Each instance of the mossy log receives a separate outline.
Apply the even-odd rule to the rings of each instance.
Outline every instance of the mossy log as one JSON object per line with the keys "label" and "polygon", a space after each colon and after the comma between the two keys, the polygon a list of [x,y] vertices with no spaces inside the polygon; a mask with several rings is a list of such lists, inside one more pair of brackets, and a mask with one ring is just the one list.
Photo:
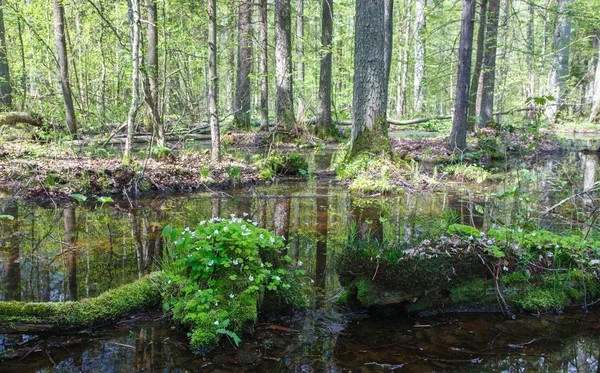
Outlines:
{"label": "mossy log", "polygon": [[0,302],[0,334],[21,333],[45,333],[68,332],[79,329],[116,321],[130,314],[155,307],[161,303],[160,285],[163,274],[162,272],[154,272],[132,283],[105,292],[96,297],[72,302],[47,302],[43,303],[23,302]]}
{"label": "mossy log", "polygon": [[0,112],[0,128],[4,126],[4,125],[22,123],[27,124],[38,127],[43,127],[44,121],[42,117],[38,115],[25,112]]}

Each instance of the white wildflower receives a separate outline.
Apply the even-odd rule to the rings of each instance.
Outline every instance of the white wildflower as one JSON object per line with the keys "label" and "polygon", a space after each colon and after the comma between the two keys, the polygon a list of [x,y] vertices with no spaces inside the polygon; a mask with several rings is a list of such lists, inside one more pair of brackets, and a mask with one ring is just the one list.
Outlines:
{"label": "white wildflower", "polygon": [[473,241],[474,237],[473,239],[473,236],[469,236],[468,240],[471,241]]}
{"label": "white wildflower", "polygon": [[600,260],[596,259],[592,260],[590,262],[591,265],[595,265],[600,263]]}
{"label": "white wildflower", "polygon": [[234,294],[229,294],[229,296],[232,300],[235,296]]}
{"label": "white wildflower", "polygon": [[205,238],[208,240],[209,240],[213,237],[210,235],[209,235]]}
{"label": "white wildflower", "polygon": [[256,221],[252,223],[255,227],[256,226],[258,225],[258,221],[257,223]]}
{"label": "white wildflower", "polygon": [[219,234],[219,231],[218,230],[214,230],[213,234],[215,235],[215,236]]}
{"label": "white wildflower", "polygon": [[503,270],[506,272],[510,271],[508,270],[510,269],[506,266],[503,266]]}
{"label": "white wildflower", "polygon": [[235,259],[231,262],[235,265],[238,265],[239,263],[237,259]]}
{"label": "white wildflower", "polygon": [[532,231],[531,236],[535,237],[536,236],[536,232],[533,232]]}
{"label": "white wildflower", "polygon": [[298,261],[297,265],[299,266],[297,267],[301,267],[303,264],[303,262],[302,261]]}
{"label": "white wildflower", "polygon": [[219,321],[218,320],[214,322],[214,325],[219,325]]}
{"label": "white wildflower", "polygon": [[206,220],[203,220],[199,223],[201,226],[206,224]]}
{"label": "white wildflower", "polygon": [[552,252],[548,252],[547,254],[548,258],[552,258],[554,256]]}
{"label": "white wildflower", "polygon": [[223,229],[223,231],[228,231],[228,227],[226,226],[224,226]]}
{"label": "white wildflower", "polygon": [[259,235],[260,239],[264,239],[264,235],[262,233]]}
{"label": "white wildflower", "polygon": [[273,243],[274,245],[275,239],[273,237],[269,237],[271,238],[269,239],[272,245]]}
{"label": "white wildflower", "polygon": [[214,260],[210,260],[208,263],[208,266],[213,266],[214,264]]}
{"label": "white wildflower", "polygon": [[243,217],[249,216],[248,215],[248,213],[244,212],[243,213]]}
{"label": "white wildflower", "polygon": [[243,230],[247,230],[247,226],[246,225],[242,225],[241,228]]}
{"label": "white wildflower", "polygon": [[233,213],[229,215],[231,216],[230,217],[233,219],[234,219],[236,215],[237,214]]}
{"label": "white wildflower", "polygon": [[278,276],[276,276],[273,278],[277,281],[280,281],[282,279]]}
{"label": "white wildflower", "polygon": [[198,251],[200,250],[200,247],[196,247],[195,250]]}
{"label": "white wildflower", "polygon": [[487,242],[487,245],[492,245],[493,243],[493,241],[491,240],[487,240],[486,244]]}
{"label": "white wildflower", "polygon": [[254,281],[254,277],[251,275],[248,277],[249,281]]}

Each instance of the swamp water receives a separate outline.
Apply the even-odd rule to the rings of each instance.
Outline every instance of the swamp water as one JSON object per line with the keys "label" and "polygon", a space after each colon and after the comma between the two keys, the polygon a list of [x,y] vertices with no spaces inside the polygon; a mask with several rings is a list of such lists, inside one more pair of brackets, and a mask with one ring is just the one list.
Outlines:
{"label": "swamp water", "polygon": [[[573,152],[545,158],[523,166],[518,172],[499,167],[500,178],[480,184],[450,182],[438,192],[389,197],[353,198],[326,173],[320,172],[330,163],[330,152],[310,156],[315,177],[305,182],[286,182],[226,193],[157,196],[133,202],[109,204],[76,204],[60,207],[1,201],[2,214],[16,217],[0,226],[1,251],[0,300],[59,301],[82,299],[132,281],[155,268],[164,251],[159,235],[165,225],[193,226],[214,216],[247,215],[288,240],[290,256],[306,270],[306,286],[313,297],[305,314],[276,320],[259,320],[254,336],[247,336],[238,348],[225,339],[219,348],[202,358],[187,350],[187,336],[159,314],[152,314],[74,335],[48,337],[0,335],[0,352],[12,349],[24,351],[23,357],[0,362],[0,372],[133,372],[198,371],[221,372],[375,372],[394,371],[417,372],[439,371],[508,372],[545,371],[586,372],[599,370],[600,340],[600,309],[590,308],[589,314],[574,308],[560,315],[520,315],[513,321],[495,313],[463,313],[411,317],[400,315],[379,318],[345,314],[333,302],[341,290],[334,269],[334,259],[350,236],[390,241],[415,243],[425,238],[438,236],[454,220],[486,229],[497,223],[512,225],[534,219],[540,225],[559,230],[573,226],[568,202],[558,207],[562,214],[542,216],[541,211],[595,183],[598,156]],[[593,199],[574,201],[583,206],[577,217],[584,216]],[[517,182],[523,192],[520,197],[506,194]],[[518,169],[519,159],[509,163],[512,170]]]}

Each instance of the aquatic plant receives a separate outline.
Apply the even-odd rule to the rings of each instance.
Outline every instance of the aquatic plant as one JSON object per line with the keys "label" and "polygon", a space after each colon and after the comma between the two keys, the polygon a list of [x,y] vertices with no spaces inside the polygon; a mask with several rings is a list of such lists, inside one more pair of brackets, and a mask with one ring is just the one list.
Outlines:
{"label": "aquatic plant", "polygon": [[232,216],[230,220],[217,218],[202,222],[195,228],[182,228],[164,227],[163,236],[169,241],[168,254],[163,264],[167,280],[164,290],[164,309],[172,311],[174,320],[190,329],[191,345],[195,350],[202,352],[214,346],[222,335],[227,335],[237,344],[244,329],[256,321],[259,309],[265,297],[276,298],[269,301],[269,307],[285,309],[300,308],[306,301],[294,276],[304,274],[303,270],[291,272],[284,268],[292,259],[284,254],[284,239],[275,235],[264,229],[256,227],[257,223]]}

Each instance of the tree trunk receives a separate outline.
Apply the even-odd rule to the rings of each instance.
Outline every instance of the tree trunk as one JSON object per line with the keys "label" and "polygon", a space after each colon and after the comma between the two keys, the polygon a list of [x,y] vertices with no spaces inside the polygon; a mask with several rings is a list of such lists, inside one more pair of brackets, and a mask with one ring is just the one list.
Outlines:
{"label": "tree trunk", "polygon": [[407,3],[407,9],[406,18],[404,26],[404,42],[402,48],[400,49],[401,53],[399,57],[399,66],[401,63],[401,68],[398,69],[400,75],[398,89],[398,97],[396,107],[396,115],[399,119],[404,115],[406,107],[406,90],[408,71],[408,51],[411,29],[411,22],[412,2],[409,0]]}
{"label": "tree trunk", "polygon": [[304,0],[296,0],[296,36],[297,58],[297,71],[298,87],[297,85],[298,103],[297,112],[299,116],[298,120],[304,117],[305,113],[304,97],[303,94],[304,92],[303,87],[305,75],[304,66],[304,50],[303,46],[304,32],[304,24],[303,20],[304,6]]}
{"label": "tree trunk", "polygon": [[261,115],[261,131],[268,131],[269,120],[268,93],[268,23],[267,0],[260,0],[260,22],[261,34],[260,39],[261,43],[260,69],[261,79],[261,95],[260,99]]}
{"label": "tree trunk", "polygon": [[422,112],[423,100],[423,96],[424,94],[422,85],[423,83],[425,68],[425,45],[422,34],[424,33],[425,23],[425,12],[426,0],[416,0],[415,12],[414,35],[414,80],[413,95],[414,105],[413,105],[415,114]]}
{"label": "tree trunk", "polygon": [[377,153],[386,153],[392,150],[388,135],[386,118],[387,92],[385,65],[385,31],[384,18],[385,0],[356,0],[355,36],[355,51],[352,134],[349,159],[364,152]]}
{"label": "tree trunk", "polygon": [[500,0],[489,0],[488,20],[486,28],[485,47],[483,62],[482,95],[481,102],[480,121],[479,126],[483,127],[489,122],[493,120],[493,111],[495,84],[497,40],[500,5]]}
{"label": "tree trunk", "polygon": [[567,7],[570,0],[557,0],[559,8],[559,15],[556,21],[553,36],[553,48],[554,54],[548,80],[548,92],[554,99],[554,103],[547,104],[546,115],[551,123],[555,123],[558,113],[563,109],[566,93],[566,83],[569,73],[569,49],[571,28],[570,19],[567,13]]}
{"label": "tree trunk", "polygon": [[209,21],[208,34],[209,56],[209,74],[208,97],[208,103],[210,116],[211,140],[211,157],[213,161],[220,161],[220,143],[219,122],[217,106],[218,92],[217,58],[217,38],[216,31],[217,26],[216,15],[216,0],[208,0],[208,9]]}
{"label": "tree trunk", "polygon": [[599,119],[600,107],[600,42],[597,43],[598,47],[598,60],[596,65],[593,94],[592,103],[592,107],[591,114],[589,120],[591,122],[597,121]]}
{"label": "tree trunk", "polygon": [[389,77],[391,68],[393,40],[393,10],[394,0],[384,0],[384,61],[385,79],[385,83],[386,99],[388,96]]}
{"label": "tree trunk", "polygon": [[466,149],[467,114],[469,97],[469,81],[471,70],[471,64],[474,24],[473,20],[475,0],[462,0],[463,6],[462,13],[458,62],[458,73],[456,91],[455,107],[451,132],[449,138],[449,146],[454,152],[461,153]]}
{"label": "tree trunk", "polygon": [[252,11],[253,5],[251,0],[240,0],[239,4],[238,21],[238,49],[237,70],[235,100],[235,109],[234,118],[237,125],[247,129],[250,129],[250,101],[251,97],[250,76],[252,72]]}
{"label": "tree trunk", "polygon": [[317,113],[316,125],[315,130],[317,137],[324,139],[337,137],[336,129],[332,121],[331,104],[332,68],[332,49],[333,13],[333,4],[334,0],[322,0],[322,13],[321,48],[323,54],[320,63],[320,74]]}
{"label": "tree trunk", "polygon": [[156,139],[156,144],[161,147],[165,147],[165,134],[164,127],[159,110],[158,74],[158,38],[157,23],[158,19],[157,10],[157,6],[155,0],[147,0],[148,29],[147,32],[147,72],[147,89],[145,93],[146,101],[150,114],[152,125],[154,135]]}
{"label": "tree trunk", "polygon": [[19,224],[18,203],[9,201],[0,207],[0,214],[13,216],[13,220],[0,225],[0,253],[2,272],[2,286],[4,301],[21,301],[21,260],[20,245],[21,241],[19,233]]}
{"label": "tree trunk", "polygon": [[0,109],[6,110],[10,110],[12,106],[11,84],[8,60],[7,59],[7,47],[6,43],[3,10],[4,6],[2,0],[0,0]]}
{"label": "tree trunk", "polygon": [[275,0],[275,42],[276,76],[276,126],[284,130],[290,130],[294,128],[296,123],[294,112],[293,101],[292,72],[291,49],[291,19],[290,0]]}
{"label": "tree trunk", "polygon": [[469,96],[468,116],[467,127],[468,131],[475,131],[476,115],[476,108],[478,87],[481,71],[484,51],[485,31],[487,20],[487,8],[488,0],[481,0],[480,6],[479,23],[477,38],[477,49],[474,69],[471,80]]}
{"label": "tree trunk", "polygon": [[140,4],[139,0],[128,0],[129,10],[129,21],[131,29],[131,47],[132,69],[131,101],[127,119],[127,134],[123,158],[123,165],[130,165],[132,160],[132,154],[133,140],[135,129],[135,121],[141,104],[140,89]]}
{"label": "tree trunk", "polygon": [[69,79],[69,72],[64,27],[64,8],[62,0],[54,0],[53,5],[53,13],[54,33],[60,71],[61,85],[65,107],[65,118],[68,129],[71,135],[75,137],[77,136],[77,124],[74,109]]}
{"label": "tree trunk", "polygon": [[32,114],[25,112],[2,112],[0,115],[0,128],[5,125],[18,123],[22,123],[29,124],[33,126],[40,127],[42,126],[44,122],[42,117]]}

